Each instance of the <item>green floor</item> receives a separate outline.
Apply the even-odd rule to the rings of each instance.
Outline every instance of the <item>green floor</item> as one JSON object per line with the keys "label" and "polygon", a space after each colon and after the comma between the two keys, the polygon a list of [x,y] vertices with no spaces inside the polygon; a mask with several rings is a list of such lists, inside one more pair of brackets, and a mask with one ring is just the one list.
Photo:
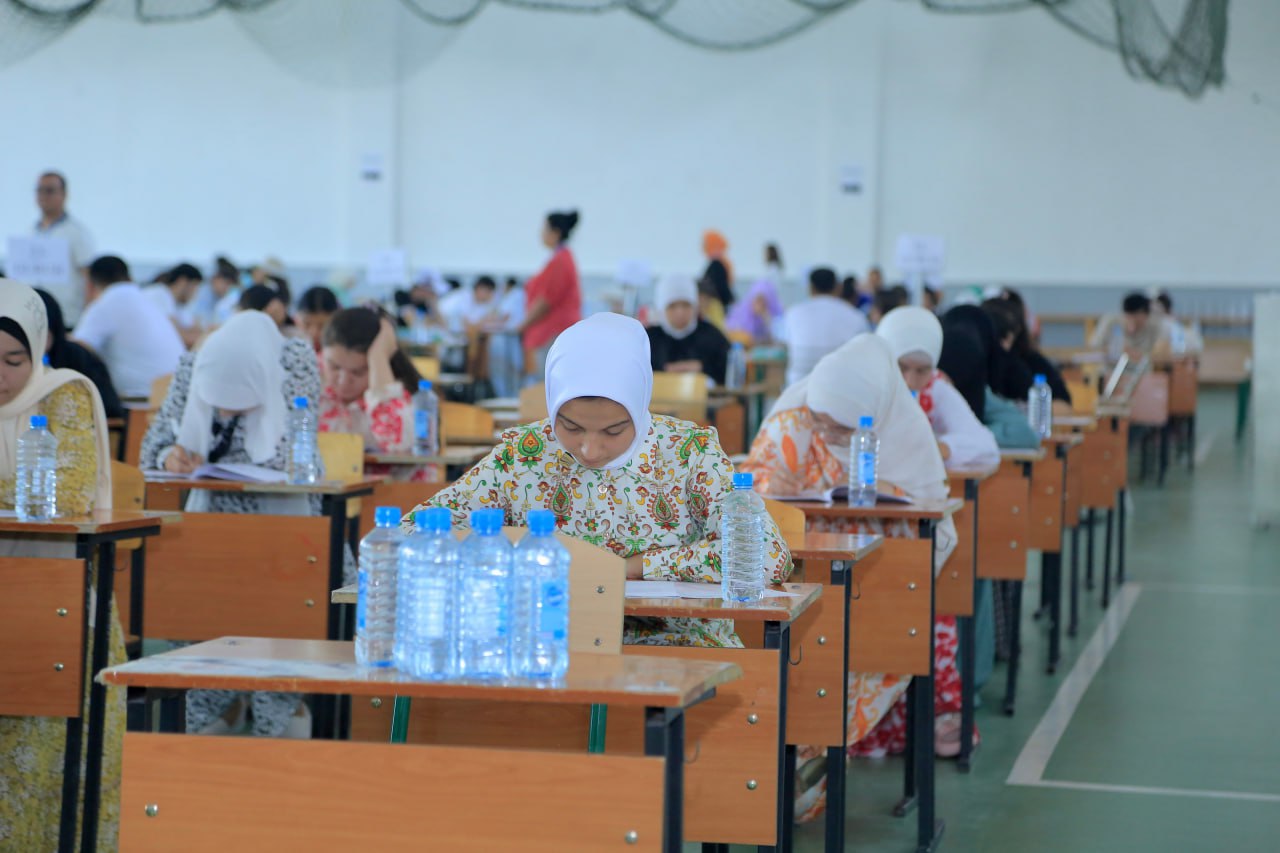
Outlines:
{"label": "green floor", "polygon": [[[1165,488],[1134,482],[1128,546],[1131,610],[1056,744],[1041,777],[1047,783],[1080,784],[1087,788],[1008,785],[1009,772],[1087,644],[1098,634],[1102,616],[1096,592],[1083,601],[1079,636],[1064,642],[1063,663],[1055,677],[1044,674],[1044,637],[1030,615],[1038,599],[1036,558],[1025,596],[1024,653],[1016,715],[1010,719],[998,712],[1005,668],[999,664],[977,716],[983,740],[971,774],[961,776],[951,762],[938,763],[938,814],[946,823],[942,851],[1102,853],[1106,851],[1280,851],[1280,531],[1255,531],[1249,524],[1250,469],[1247,451],[1233,442],[1234,395],[1213,392],[1200,397],[1200,446],[1209,448],[1192,476],[1184,466],[1171,470]],[[914,819],[898,820],[888,814],[901,788],[901,760],[851,763],[846,849],[903,853],[914,849]],[[821,825],[798,828],[796,851],[822,851]],[[1122,786],[1147,790],[1096,790],[1086,786]]]}

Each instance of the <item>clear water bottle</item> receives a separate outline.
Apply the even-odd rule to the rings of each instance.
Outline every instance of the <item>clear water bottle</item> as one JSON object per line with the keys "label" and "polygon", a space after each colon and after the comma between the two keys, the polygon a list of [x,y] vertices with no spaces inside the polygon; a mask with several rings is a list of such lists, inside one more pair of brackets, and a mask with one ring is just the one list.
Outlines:
{"label": "clear water bottle", "polygon": [[749,602],[762,600],[765,582],[766,521],[768,514],[762,499],[753,490],[753,474],[736,472],[733,476],[733,491],[724,499],[721,510],[720,551],[723,600],[733,602]]}
{"label": "clear water bottle", "polygon": [[863,507],[874,507],[877,500],[879,440],[874,428],[874,422],[872,416],[862,416],[859,422],[859,427],[851,437],[850,460],[851,464],[848,473],[848,501],[850,506]]}
{"label": "clear water bottle", "polygon": [[369,667],[390,667],[393,663],[399,550],[405,538],[399,527],[401,515],[398,507],[378,507],[375,512],[376,527],[359,543],[358,590],[355,641],[355,656],[358,664]]}
{"label": "clear water bottle", "polygon": [[15,507],[18,518],[23,521],[46,521],[57,516],[57,460],[58,440],[48,429],[47,416],[35,415],[30,417],[30,428],[18,439],[17,452],[15,494]]}
{"label": "clear water bottle", "polygon": [[1027,414],[1031,426],[1034,432],[1043,439],[1052,436],[1052,393],[1047,383],[1046,376],[1038,373],[1034,378],[1034,383],[1028,394]]}
{"label": "clear water bottle", "polygon": [[400,549],[394,656],[397,669],[425,680],[441,680],[456,675],[456,587],[460,545],[451,533],[452,516],[448,509],[432,508],[415,514],[416,532],[406,539]]}
{"label": "clear water bottle", "polygon": [[289,417],[289,427],[291,439],[291,445],[288,468],[289,482],[293,484],[315,484],[319,479],[319,456],[317,438],[317,425],[315,413],[310,407],[308,398],[300,396],[294,398]]}
{"label": "clear water bottle", "polygon": [[501,531],[504,518],[502,510],[484,509],[471,514],[472,535],[462,545],[458,576],[458,675],[465,678],[485,680],[506,678],[511,672],[511,653],[512,547]]}
{"label": "clear water bottle", "polygon": [[433,391],[431,381],[426,379],[419,381],[418,391],[413,397],[414,427],[414,454],[422,456],[432,456],[437,454],[439,450],[438,428],[439,424],[439,404],[438,399]]}
{"label": "clear water bottle", "polygon": [[568,623],[570,554],[555,538],[555,516],[550,510],[533,510],[528,515],[529,532],[515,550],[513,561],[514,590],[513,609],[515,627],[513,639],[514,675],[531,679],[555,681],[563,677],[568,667]]}
{"label": "clear water bottle", "polygon": [[747,358],[744,346],[739,342],[733,343],[728,355],[727,363],[725,387],[732,390],[742,389],[746,385]]}

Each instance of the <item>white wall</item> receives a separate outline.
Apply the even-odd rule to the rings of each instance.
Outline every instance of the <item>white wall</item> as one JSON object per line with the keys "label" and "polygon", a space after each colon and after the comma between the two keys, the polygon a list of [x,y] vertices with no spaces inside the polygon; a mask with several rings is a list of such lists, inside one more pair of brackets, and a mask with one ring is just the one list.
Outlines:
{"label": "white wall", "polygon": [[[1227,71],[1238,86],[1196,101],[1128,79],[1117,57],[1082,40],[1041,12],[975,16],[929,14],[910,3],[867,0],[782,45],[740,55],[708,52],[680,44],[627,14],[577,16],[528,12],[492,5],[401,85],[357,90],[303,81],[267,58],[226,13],[192,24],[147,27],[97,14],[42,52],[0,72],[0,229],[9,234],[30,227],[35,174],[52,165],[71,178],[71,209],[90,224],[100,247],[139,260],[205,259],[218,250],[249,260],[274,252],[293,266],[360,264],[371,249],[401,241],[417,263],[453,270],[528,270],[540,263],[539,220],[552,207],[579,206],[584,218],[574,244],[584,271],[609,274],[622,258],[649,258],[660,270],[700,268],[699,232],[710,225],[727,233],[740,272],[756,271],[763,242],[779,240],[792,270],[820,261],[852,269],[890,258],[899,231],[937,232],[949,240],[949,280],[1106,283],[1268,284],[1278,279],[1280,244],[1268,233],[1280,217],[1280,108],[1249,102],[1253,89],[1280,102],[1280,57],[1274,51],[1280,4],[1251,0],[1233,2]],[[839,192],[839,167],[847,163],[865,166],[870,184],[859,197]],[[361,183],[355,169],[366,150],[387,156],[387,181]]]}

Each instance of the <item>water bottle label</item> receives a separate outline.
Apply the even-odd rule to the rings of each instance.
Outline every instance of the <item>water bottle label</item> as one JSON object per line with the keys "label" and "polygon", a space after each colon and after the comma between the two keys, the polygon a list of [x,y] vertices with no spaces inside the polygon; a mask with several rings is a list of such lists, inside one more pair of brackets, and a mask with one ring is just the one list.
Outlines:
{"label": "water bottle label", "polygon": [[563,640],[567,635],[568,612],[567,614],[568,598],[564,586],[557,582],[544,582],[539,592],[540,604],[538,629],[540,633],[551,635],[555,640]]}
{"label": "water bottle label", "polygon": [[429,412],[422,410],[417,410],[414,414],[415,436],[416,440],[421,441],[428,441],[430,438],[430,419]]}
{"label": "water bottle label", "polygon": [[369,580],[369,574],[367,570],[358,570],[357,582],[356,632],[361,633],[366,630],[367,601]]}
{"label": "water bottle label", "polygon": [[870,452],[859,452],[857,460],[858,483],[862,486],[875,486],[876,482],[876,463],[875,454]]}

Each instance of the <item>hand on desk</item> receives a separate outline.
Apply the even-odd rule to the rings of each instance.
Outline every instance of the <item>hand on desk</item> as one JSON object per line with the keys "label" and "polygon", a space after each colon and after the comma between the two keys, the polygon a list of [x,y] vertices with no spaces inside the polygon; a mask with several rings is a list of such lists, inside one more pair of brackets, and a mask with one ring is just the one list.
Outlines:
{"label": "hand on desk", "polygon": [[173,473],[184,474],[192,473],[205,462],[200,455],[186,450],[178,445],[174,445],[165,458],[164,463],[165,470]]}

